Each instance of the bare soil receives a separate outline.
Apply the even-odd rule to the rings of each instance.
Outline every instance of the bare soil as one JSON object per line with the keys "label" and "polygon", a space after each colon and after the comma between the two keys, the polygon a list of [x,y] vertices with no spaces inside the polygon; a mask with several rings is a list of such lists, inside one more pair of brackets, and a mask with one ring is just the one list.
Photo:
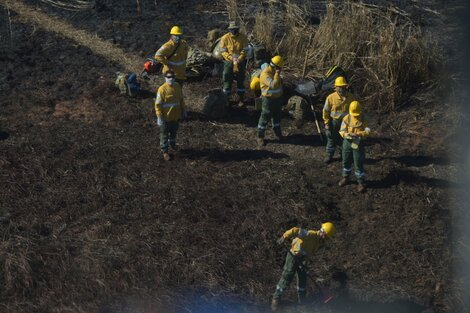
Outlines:
{"label": "bare soil", "polygon": [[[250,106],[242,108],[233,107],[229,118],[219,121],[208,120],[200,113],[206,91],[222,84],[217,78],[185,84],[184,90],[190,113],[189,119],[181,123],[178,136],[179,152],[172,162],[163,162],[159,151],[158,130],[153,121],[152,95],[133,99],[119,96],[113,80],[120,67],[72,40],[19,21],[19,15],[12,13],[14,48],[0,53],[1,104],[0,179],[0,312],[265,312],[280,275],[287,247],[279,247],[274,243],[281,233],[301,220],[309,221],[313,229],[326,219],[335,223],[339,233],[310,262],[314,276],[333,289],[337,297],[330,305],[320,305],[317,287],[309,285],[309,304],[296,308],[294,285],[286,295],[285,312],[320,312],[454,312],[456,296],[451,274],[451,231],[453,191],[463,192],[464,187],[456,179],[459,168],[446,146],[453,133],[444,127],[447,121],[435,118],[447,107],[422,108],[414,106],[392,114],[370,112],[372,128],[377,133],[366,143],[368,192],[357,195],[354,183],[342,188],[336,187],[341,175],[341,165],[338,160],[327,166],[322,163],[324,149],[311,120],[299,127],[287,114],[281,123],[287,140],[281,144],[274,141],[272,132],[268,132],[268,145],[259,149],[255,140],[258,113]],[[104,1],[99,10],[72,13],[48,7],[38,1],[25,1],[61,18],[106,40],[112,41],[137,58],[154,49],[174,21],[182,20],[191,44],[203,42],[206,31],[224,23],[223,5],[211,1],[174,1],[154,7],[152,1],[142,1],[144,13],[138,17],[133,1]],[[118,22],[128,27],[123,30],[108,26]]]}

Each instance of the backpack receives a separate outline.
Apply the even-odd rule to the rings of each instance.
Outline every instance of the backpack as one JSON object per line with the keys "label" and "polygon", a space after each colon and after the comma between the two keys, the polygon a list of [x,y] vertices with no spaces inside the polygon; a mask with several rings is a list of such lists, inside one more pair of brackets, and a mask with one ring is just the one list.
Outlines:
{"label": "backpack", "polygon": [[144,64],[143,72],[147,73],[147,75],[151,75],[155,74],[161,70],[162,66],[162,64],[155,61],[155,60],[148,58]]}
{"label": "backpack", "polygon": [[203,114],[210,118],[217,119],[226,117],[228,114],[229,106],[227,97],[221,89],[214,89],[208,91],[208,95],[204,99]]}
{"label": "backpack", "polygon": [[125,74],[118,72],[117,77],[115,82],[115,86],[120,90],[120,94],[122,95],[126,95],[130,97],[135,97],[140,91],[140,84],[137,79],[137,75],[135,73]]}
{"label": "backpack", "polygon": [[322,91],[327,92],[332,92],[334,89],[334,83],[336,78],[340,76],[342,76],[347,80],[345,81],[349,82],[349,78],[347,74],[341,67],[337,66],[332,66],[329,70],[325,75],[325,77],[321,83],[320,88]]}

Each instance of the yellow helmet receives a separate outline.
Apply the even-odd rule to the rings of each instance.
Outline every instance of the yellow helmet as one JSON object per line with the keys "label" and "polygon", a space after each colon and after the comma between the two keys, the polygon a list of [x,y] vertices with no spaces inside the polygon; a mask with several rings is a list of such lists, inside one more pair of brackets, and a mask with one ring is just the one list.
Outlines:
{"label": "yellow helmet", "polygon": [[349,114],[353,116],[359,116],[361,113],[360,103],[357,101],[353,101],[350,103],[349,110]]}
{"label": "yellow helmet", "polygon": [[282,57],[278,55],[274,56],[271,60],[271,64],[272,63],[278,67],[283,67],[284,63]]}
{"label": "yellow helmet", "polygon": [[254,91],[260,90],[260,78],[255,76],[256,77],[253,77],[250,83],[250,88],[253,92]]}
{"label": "yellow helmet", "polygon": [[343,87],[348,85],[348,83],[346,81],[344,77],[340,76],[335,79],[335,83],[334,86],[337,87]]}
{"label": "yellow helmet", "polygon": [[323,230],[329,238],[333,237],[334,233],[335,235],[336,230],[335,226],[330,222],[327,222],[322,224],[322,228]]}
{"label": "yellow helmet", "polygon": [[180,27],[178,26],[173,26],[170,31],[170,35],[183,35],[183,33]]}

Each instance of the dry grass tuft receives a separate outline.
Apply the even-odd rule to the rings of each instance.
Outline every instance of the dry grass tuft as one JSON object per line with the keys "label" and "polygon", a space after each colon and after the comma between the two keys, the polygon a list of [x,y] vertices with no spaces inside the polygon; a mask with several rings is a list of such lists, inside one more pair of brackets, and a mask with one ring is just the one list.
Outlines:
{"label": "dry grass tuft", "polygon": [[287,2],[282,5],[284,19],[277,19],[278,14],[269,11],[257,14],[252,32],[272,53],[279,53],[287,59],[289,68],[298,74],[307,68],[307,76],[318,77],[333,65],[340,65],[350,73],[352,86],[357,94],[369,105],[381,111],[390,111],[408,103],[411,96],[418,91],[435,86],[437,82],[437,69],[440,62],[439,51],[433,47],[433,43],[420,28],[413,23],[404,12],[392,7],[386,8],[359,3],[329,4],[319,26],[314,26],[309,23],[308,8]]}
{"label": "dry grass tuft", "polygon": [[15,245],[12,245],[11,242],[5,242],[0,245],[0,249],[2,252],[0,259],[1,268],[0,269],[0,281],[3,281],[3,287],[5,294],[20,296],[24,296],[29,292],[33,285],[32,268],[31,270],[30,259],[28,250],[27,248],[30,244],[26,238],[18,237]]}

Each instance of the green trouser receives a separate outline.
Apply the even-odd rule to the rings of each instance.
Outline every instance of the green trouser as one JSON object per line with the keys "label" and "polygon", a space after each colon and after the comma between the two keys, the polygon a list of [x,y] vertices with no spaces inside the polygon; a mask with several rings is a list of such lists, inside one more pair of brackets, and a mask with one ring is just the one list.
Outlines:
{"label": "green trouser", "polygon": [[166,153],[171,145],[172,148],[176,147],[176,136],[179,125],[179,121],[165,121],[161,127],[160,125],[160,144],[161,150]]}
{"label": "green trouser", "polygon": [[278,98],[270,98],[262,96],[261,98],[262,104],[262,111],[259,119],[258,126],[258,138],[264,138],[267,125],[270,119],[272,121],[272,125],[275,135],[281,138],[282,134],[280,124],[281,120],[282,106],[283,99],[282,96]]}
{"label": "green trouser", "polygon": [[353,149],[352,145],[354,141],[351,139],[343,139],[342,151],[343,173],[343,177],[348,177],[352,170],[352,163],[354,163],[355,171],[355,175],[358,183],[364,183],[365,177],[364,169],[363,165],[365,158],[365,154],[364,145],[361,139],[355,140],[358,146],[357,149]]}
{"label": "green trouser", "polygon": [[306,294],[307,274],[305,270],[305,257],[295,256],[289,251],[286,256],[283,272],[281,278],[276,286],[276,290],[273,296],[274,299],[280,299],[284,292],[288,287],[292,281],[295,273],[297,277],[297,289],[299,297],[304,298]]}
{"label": "green trouser", "polygon": [[233,72],[233,63],[229,61],[224,61],[223,78],[223,92],[227,95],[231,93],[232,85],[235,75],[237,82],[237,94],[244,94],[245,92],[244,84],[245,76],[245,68],[246,60],[238,64],[238,72],[236,73]]}
{"label": "green trouser", "polygon": [[340,134],[339,135],[340,126],[341,128],[342,119],[330,119],[329,125],[329,129],[326,132],[327,141],[326,148],[326,153],[332,157],[333,157],[336,148],[338,145],[340,157],[342,154],[341,149],[342,142],[342,138]]}

